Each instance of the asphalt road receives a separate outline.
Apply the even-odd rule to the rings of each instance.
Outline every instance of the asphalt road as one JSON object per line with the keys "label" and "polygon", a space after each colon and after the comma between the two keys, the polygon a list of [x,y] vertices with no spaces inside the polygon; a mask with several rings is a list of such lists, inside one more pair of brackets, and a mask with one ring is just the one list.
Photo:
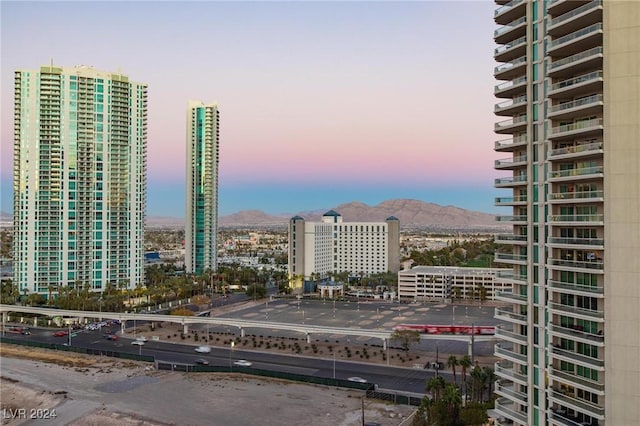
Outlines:
{"label": "asphalt road", "polygon": [[[128,334],[116,341],[104,339],[104,331],[93,331],[81,330],[71,340],[71,345],[109,351],[115,350],[126,353],[152,355],[158,360],[178,364],[194,364],[195,359],[204,358],[212,365],[228,366],[238,359],[245,359],[253,363],[252,368],[343,379],[355,376],[362,377],[384,389],[418,393],[424,393],[425,382],[436,373],[431,370],[391,366],[282,354],[260,351],[214,347],[209,354],[196,353],[194,346],[171,342],[149,341],[143,346],[131,345],[133,335]],[[215,305],[211,313],[221,317],[247,319],[289,323],[390,330],[397,324],[417,324],[496,325],[492,306],[470,306],[438,304],[401,304],[385,302],[340,302],[311,300],[281,299],[271,301],[234,312],[217,315]],[[467,342],[443,341],[422,341],[417,345],[420,350],[433,351],[437,348],[441,354],[466,354],[468,349]],[[35,340],[45,342],[68,343],[68,336],[54,338],[52,329],[32,329],[32,335],[9,335],[16,338]],[[380,340],[331,335],[327,336],[314,336],[314,338],[329,339],[347,345],[356,339],[358,344],[381,345]],[[293,333],[272,329],[245,329],[246,334],[278,336],[291,336]],[[473,350],[476,355],[489,356],[493,354],[493,342],[477,342]],[[209,331],[237,333],[232,327],[209,327]],[[205,325],[195,325],[191,327],[204,330]],[[439,372],[450,379],[450,371]],[[114,332],[119,330],[119,326],[112,328]]]}

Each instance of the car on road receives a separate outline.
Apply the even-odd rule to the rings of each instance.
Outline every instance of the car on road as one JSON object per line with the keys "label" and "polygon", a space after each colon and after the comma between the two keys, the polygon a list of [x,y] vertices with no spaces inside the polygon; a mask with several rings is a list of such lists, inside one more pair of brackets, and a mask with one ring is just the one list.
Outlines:
{"label": "car on road", "polygon": [[211,348],[208,346],[200,346],[196,348],[195,351],[199,353],[209,353],[211,352]]}
{"label": "car on road", "polygon": [[137,339],[135,340],[145,342],[148,340],[145,336],[139,336],[135,338]]}
{"label": "car on road", "polygon": [[144,341],[136,340],[135,340],[130,343],[133,345],[143,346],[145,343]]}
{"label": "car on road", "polygon": [[200,365],[209,365],[209,362],[207,360],[203,359],[198,359],[194,360],[194,363]]}
{"label": "car on road", "polygon": [[108,340],[110,340],[114,341],[118,340],[118,336],[114,334],[105,334],[103,337]]}
{"label": "car on road", "polygon": [[242,360],[238,360],[233,363],[235,365],[245,367],[251,367],[252,365],[253,364],[249,361],[245,360],[240,359]]}
{"label": "car on road", "polygon": [[367,383],[367,380],[363,378],[359,377],[350,377],[346,380],[353,382],[362,383]]}
{"label": "car on road", "polygon": [[66,336],[68,335],[68,331],[58,331],[53,333],[53,336],[57,337],[61,337]]}

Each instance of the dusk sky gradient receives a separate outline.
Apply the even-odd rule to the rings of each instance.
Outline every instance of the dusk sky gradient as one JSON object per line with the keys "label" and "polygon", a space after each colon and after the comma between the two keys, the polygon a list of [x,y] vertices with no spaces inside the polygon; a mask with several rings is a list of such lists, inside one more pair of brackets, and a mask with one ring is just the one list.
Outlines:
{"label": "dusk sky gradient", "polygon": [[494,213],[493,199],[502,193],[493,188],[495,169],[494,135],[493,20],[493,1],[353,2],[0,2],[1,43],[1,210],[12,212],[13,124],[13,81],[15,69],[35,69],[50,62],[61,66],[90,65],[107,72],[120,70],[132,80],[149,84],[148,185],[148,215],[184,217],[185,206],[186,110],[188,100],[217,101],[220,111],[220,139],[219,214],[224,215],[251,208],[273,214],[330,208],[346,202],[359,201],[372,205],[391,198],[408,198]]}

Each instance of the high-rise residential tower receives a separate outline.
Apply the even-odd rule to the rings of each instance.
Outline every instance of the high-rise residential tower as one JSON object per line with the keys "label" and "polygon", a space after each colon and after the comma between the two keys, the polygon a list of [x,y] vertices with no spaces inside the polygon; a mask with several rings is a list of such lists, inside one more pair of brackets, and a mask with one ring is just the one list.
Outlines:
{"label": "high-rise residential tower", "polygon": [[14,279],[22,296],[31,293],[54,294],[63,286],[88,286],[93,291],[102,291],[108,283],[131,288],[144,283],[144,257],[143,248],[146,196],[147,88],[146,84],[131,82],[126,75],[99,71],[89,67],[61,67],[51,65],[32,70],[15,71],[14,152]]}
{"label": "high-rise residential tower", "polygon": [[535,425],[639,425],[640,417],[640,1],[580,0],[496,0],[495,21],[500,27],[495,31],[496,80],[495,95],[503,100],[495,106],[495,113],[505,120],[495,123],[495,131],[507,138],[495,142],[495,150],[509,155],[495,163],[495,168],[509,174],[496,180],[495,186],[511,192],[495,202],[510,209],[509,214],[497,218],[512,225],[513,233],[497,236],[497,241],[511,247],[511,252],[495,254],[498,261],[512,265],[513,294],[500,296],[512,306],[496,310],[496,317],[510,324],[497,332],[496,355],[501,359],[494,369],[498,377],[496,409],[502,424]]}
{"label": "high-rise residential tower", "polygon": [[217,267],[218,194],[219,136],[219,112],[217,104],[213,103],[205,105],[201,102],[190,101],[188,106],[187,119],[187,163],[185,257],[186,273],[201,274],[207,271],[214,271]]}

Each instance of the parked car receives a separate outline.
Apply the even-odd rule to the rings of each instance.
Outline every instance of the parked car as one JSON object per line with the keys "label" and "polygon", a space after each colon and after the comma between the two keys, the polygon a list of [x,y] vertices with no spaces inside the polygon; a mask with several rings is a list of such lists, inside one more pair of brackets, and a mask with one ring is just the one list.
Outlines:
{"label": "parked car", "polygon": [[208,346],[200,346],[196,348],[195,351],[199,353],[209,353],[211,352],[211,348]]}
{"label": "parked car", "polygon": [[235,365],[245,367],[251,367],[252,365],[252,363],[246,360],[241,360],[243,359],[239,360],[238,360],[233,363]]}
{"label": "parked car", "polygon": [[350,377],[346,380],[353,382],[362,383],[367,383],[367,380],[363,378],[359,377]]}
{"label": "parked car", "polygon": [[209,362],[207,360],[203,359],[198,359],[194,360],[194,363],[200,365],[209,365]]}

